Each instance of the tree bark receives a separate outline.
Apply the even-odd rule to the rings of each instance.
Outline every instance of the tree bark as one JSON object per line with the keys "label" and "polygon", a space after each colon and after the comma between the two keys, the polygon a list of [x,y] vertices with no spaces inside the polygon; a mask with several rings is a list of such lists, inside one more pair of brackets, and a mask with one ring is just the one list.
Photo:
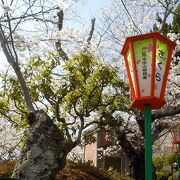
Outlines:
{"label": "tree bark", "polygon": [[15,59],[12,54],[11,49],[8,44],[7,41],[8,43],[6,36],[5,38],[4,32],[2,28],[2,26],[0,23],[0,43],[3,51],[6,57],[9,64],[10,64],[14,71],[15,72],[20,84],[22,92],[24,96],[28,111],[31,112],[35,111],[29,91],[24,78],[21,72],[17,59],[15,61]]}
{"label": "tree bark", "polygon": [[[141,153],[141,151],[135,156],[131,159],[130,158],[132,170],[132,177],[136,180],[145,180],[145,166],[144,149]],[[152,163],[152,179],[155,180],[156,180],[157,176],[156,178],[156,173],[154,165]]]}
{"label": "tree bark", "polygon": [[[130,173],[132,174],[132,178],[134,178],[136,180],[145,180],[145,148],[143,144],[137,148],[134,147],[131,142],[127,139],[126,132],[126,131],[122,129],[117,131],[116,132],[116,133],[119,144],[128,157],[130,161],[129,170],[130,168]],[[152,174],[153,180],[156,180],[156,175],[154,166],[152,164]]]}
{"label": "tree bark", "polygon": [[30,114],[28,118],[29,124],[30,126],[29,131],[21,153],[19,161],[15,168],[15,169],[11,177],[23,180],[50,180],[54,179],[57,172],[65,166],[66,161],[66,157],[70,149],[69,143],[67,142],[59,128],[54,124],[52,120],[44,111],[40,110]]}
{"label": "tree bark", "polygon": [[130,161],[131,161],[130,167],[132,172],[132,177],[136,180],[144,180],[145,178],[145,160],[143,152],[142,154],[139,154],[133,157],[132,157]]}

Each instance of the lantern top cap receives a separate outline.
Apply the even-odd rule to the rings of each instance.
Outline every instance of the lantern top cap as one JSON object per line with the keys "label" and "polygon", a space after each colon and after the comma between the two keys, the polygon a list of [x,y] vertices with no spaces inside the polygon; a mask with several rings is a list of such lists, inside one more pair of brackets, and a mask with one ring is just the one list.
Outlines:
{"label": "lantern top cap", "polygon": [[121,56],[122,55],[124,56],[126,53],[128,49],[130,41],[131,42],[140,40],[152,38],[159,39],[166,43],[172,48],[174,49],[176,45],[176,43],[170,40],[158,32],[153,32],[151,33],[150,33],[139,35],[128,37],[126,38],[123,48],[121,52]]}

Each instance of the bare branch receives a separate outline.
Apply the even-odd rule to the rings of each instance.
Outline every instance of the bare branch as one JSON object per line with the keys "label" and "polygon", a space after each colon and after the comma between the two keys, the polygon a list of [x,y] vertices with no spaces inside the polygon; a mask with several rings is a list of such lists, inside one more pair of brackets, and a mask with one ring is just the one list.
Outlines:
{"label": "bare branch", "polygon": [[123,0],[121,0],[122,3],[124,7],[132,22],[136,29],[138,30],[141,35],[142,33],[142,32],[135,23],[133,19],[126,6]]}
{"label": "bare branch", "polygon": [[[174,4],[173,8],[170,8],[165,5],[164,4],[161,0],[158,0],[159,3],[168,11],[174,15],[179,15],[177,14],[173,11],[172,11],[175,6],[178,2],[180,0],[176,0],[174,3]],[[170,2],[169,1],[169,3],[170,3]]]}
{"label": "bare branch", "polygon": [[[16,63],[18,63],[18,57],[15,49],[14,42],[12,35],[13,31],[12,33],[11,21],[10,21],[8,13],[7,14],[8,24],[9,28],[8,28],[10,33],[9,37],[10,35],[10,41],[12,45],[13,53],[14,51],[15,59]],[[7,37],[7,39],[8,39],[8,38]]]}
{"label": "bare branch", "polygon": [[165,134],[164,134],[164,132],[162,136],[161,134],[164,130],[169,128],[169,123],[165,122],[159,122],[154,128],[153,132],[152,133],[152,141],[154,142],[161,137],[166,134],[167,132]]}
{"label": "bare branch", "polygon": [[177,3],[178,3],[179,0],[175,1],[174,6],[172,6],[170,7],[171,2],[170,1],[166,1],[166,5],[165,5],[159,0],[158,1],[161,5],[162,3],[162,5],[165,9],[164,16],[162,21],[162,25],[159,31],[160,32],[162,32],[164,28],[166,25],[167,19],[172,12],[172,11]]}
{"label": "bare branch", "polygon": [[64,14],[63,10],[61,10],[57,13],[58,19],[58,29],[60,32],[63,27]]}
{"label": "bare branch", "polygon": [[133,110],[135,114],[136,120],[139,128],[143,136],[145,136],[144,127],[144,117],[143,113],[135,109],[133,109]]}
{"label": "bare branch", "polygon": [[159,119],[164,117],[173,116],[179,114],[180,114],[180,104],[179,104],[176,106],[170,107],[162,109],[161,111],[157,111],[152,113],[152,121],[156,120],[154,119]]}
{"label": "bare branch", "polygon": [[[23,15],[22,14],[19,20],[13,30],[11,30],[10,35],[11,37],[12,33],[14,33],[14,32],[17,28],[21,22],[24,18],[24,17],[32,6],[33,6],[36,1],[37,0],[34,0],[31,6],[29,6]],[[10,22],[10,19],[8,19],[8,22]],[[7,39],[8,39],[8,38],[7,37]]]}
{"label": "bare branch", "polygon": [[154,153],[159,150],[160,146],[163,144],[167,137],[169,133],[169,130],[167,131],[160,136],[159,138],[163,136],[164,136],[163,140],[162,141],[154,151],[153,149],[153,153]]}
{"label": "bare branch", "polygon": [[[65,61],[68,61],[69,59],[68,55],[66,53],[63,49],[62,46],[61,41],[59,38],[55,43],[55,47],[58,52],[59,52],[59,56]],[[58,24],[57,22],[58,26],[58,30],[61,31],[63,27],[64,14],[63,10],[61,10],[57,13],[58,19]]]}
{"label": "bare branch", "polygon": [[2,113],[0,114],[8,120],[6,121],[8,121],[13,124],[15,124],[18,128],[19,129],[20,129],[20,125],[16,122],[13,120],[12,119],[12,118],[7,115],[8,114]]}
{"label": "bare branch", "polygon": [[62,99],[63,98],[58,98],[58,100],[55,105],[56,115],[57,121],[61,122],[65,124],[65,129],[66,135],[69,141],[72,141],[72,139],[69,132],[66,121],[65,120],[65,119],[60,117],[60,111],[59,113],[60,107],[60,103]]}
{"label": "bare branch", "polygon": [[1,24],[0,25],[0,40],[1,46],[7,59],[7,60],[14,70],[18,79],[19,79],[20,84],[21,88],[22,91],[25,99],[28,111],[35,111],[33,106],[32,101],[30,96],[29,91],[27,87],[26,83],[21,72],[19,65],[16,63],[12,54],[9,47],[8,46],[6,42],[6,40]]}
{"label": "bare branch", "polygon": [[[32,18],[34,19],[44,21],[42,20],[53,23],[54,24],[58,24],[48,19],[45,20],[35,16],[40,15],[42,15],[46,13],[48,13],[54,9],[52,8],[49,9],[45,11],[40,11],[35,13],[29,14],[27,14],[27,10],[23,15],[16,17],[10,17],[10,21],[14,21],[18,20],[22,22],[23,21],[21,20],[26,21],[32,20]],[[1,18],[0,23],[7,22],[9,21],[6,19],[2,19]]]}
{"label": "bare branch", "polygon": [[100,121],[93,121],[85,125],[83,129],[85,129],[91,125],[96,124],[100,123],[98,122]]}
{"label": "bare branch", "polygon": [[171,79],[168,79],[169,82],[175,85],[179,88],[180,88],[180,85],[175,82],[171,81]]}
{"label": "bare branch", "polygon": [[[99,40],[97,44],[97,47],[101,44],[103,36],[106,34],[116,20],[117,19],[121,16],[121,13],[117,14],[113,20],[112,20],[110,24],[109,23],[107,27],[102,34],[100,34]],[[100,29],[101,29],[101,28],[100,27]]]}
{"label": "bare branch", "polygon": [[65,61],[68,61],[69,59],[68,55],[67,55],[63,49],[62,50],[61,40],[59,39],[56,43],[55,41],[55,46],[57,51],[59,52],[59,56]]}
{"label": "bare branch", "polygon": [[87,40],[88,44],[89,44],[92,38],[94,32],[95,22],[96,19],[94,17],[91,21],[91,28],[88,39]]}
{"label": "bare branch", "polygon": [[81,124],[79,129],[77,138],[76,142],[78,145],[81,141],[82,134],[84,127],[84,117],[81,115],[79,116]]}
{"label": "bare branch", "polygon": [[127,138],[126,133],[125,131],[121,129],[121,130],[116,131],[116,133],[119,144],[126,153],[128,156],[129,157],[133,158],[134,156],[134,159],[137,153],[135,149],[134,148],[134,147]]}

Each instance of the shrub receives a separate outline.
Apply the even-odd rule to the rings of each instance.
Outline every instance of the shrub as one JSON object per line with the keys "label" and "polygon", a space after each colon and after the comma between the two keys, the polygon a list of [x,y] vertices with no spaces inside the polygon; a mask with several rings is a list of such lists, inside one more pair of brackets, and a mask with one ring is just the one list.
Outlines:
{"label": "shrub", "polygon": [[167,170],[167,167],[171,168],[170,167],[171,165],[174,160],[174,156],[175,158],[174,154],[170,153],[172,154],[169,154],[163,157],[153,157],[153,163],[156,169],[157,179],[158,180],[168,180],[168,176],[169,178],[172,174],[171,170]]}
{"label": "shrub", "polygon": [[84,180],[130,180],[130,178],[126,177],[122,177],[118,172],[112,169],[107,171],[103,170],[104,169],[99,169],[91,165],[91,163],[77,163],[69,162],[64,169],[57,174],[56,179],[57,180],[65,180],[63,179],[70,180],[75,180],[79,179]]}
{"label": "shrub", "polygon": [[171,153],[166,156],[166,160],[167,164],[172,165],[172,163],[176,161],[176,153]]}
{"label": "shrub", "polygon": [[157,176],[157,180],[168,180],[168,179],[171,175],[171,171],[170,171],[160,170],[162,171],[158,171],[156,172]]}
{"label": "shrub", "polygon": [[110,180],[110,175],[109,177],[108,173],[103,170],[95,168],[94,166],[90,165],[90,163],[77,163],[69,162],[64,169],[59,172],[56,177],[57,179],[58,180],[64,180],[62,179],[71,180],[79,179],[84,180],[96,180],[100,179],[105,180]]}
{"label": "shrub", "polygon": [[164,159],[162,157],[156,156],[158,157],[153,157],[153,163],[156,168],[157,171],[159,171],[163,168],[164,164]]}
{"label": "shrub", "polygon": [[113,180],[133,180],[127,176],[123,177],[121,175],[118,171],[111,168],[108,170],[108,174],[110,175],[110,179]]}
{"label": "shrub", "polygon": [[[80,163],[82,162],[76,163],[72,162],[68,162],[63,170],[59,171],[59,172],[56,177],[56,180],[75,180],[79,179],[84,180],[133,180],[128,177],[122,177],[119,172],[116,172],[118,171],[112,169],[112,168],[107,171],[103,170],[104,169],[99,169],[93,166],[91,162],[90,161],[86,163]],[[1,161],[0,164],[0,177],[10,177],[13,171],[16,161],[12,160],[8,160],[4,161]]]}

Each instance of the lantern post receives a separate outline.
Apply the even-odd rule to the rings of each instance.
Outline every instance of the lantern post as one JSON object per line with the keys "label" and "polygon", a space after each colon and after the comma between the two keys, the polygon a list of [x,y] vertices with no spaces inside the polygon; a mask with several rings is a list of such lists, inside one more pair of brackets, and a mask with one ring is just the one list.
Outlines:
{"label": "lantern post", "polygon": [[151,107],[148,103],[146,106],[145,104],[145,149],[146,147],[145,152],[145,162],[146,162],[145,164],[146,180],[151,180],[152,178],[152,145],[151,128]]}
{"label": "lantern post", "polygon": [[144,111],[145,119],[145,180],[152,180],[152,149],[151,116],[151,109],[159,109],[164,106],[165,102],[164,96],[169,69],[171,60],[172,52],[176,45],[176,44],[157,32],[151,33],[129,37],[126,38],[121,54],[124,56],[126,69],[130,86],[132,97],[132,103],[131,107],[136,108],[141,111]]}

